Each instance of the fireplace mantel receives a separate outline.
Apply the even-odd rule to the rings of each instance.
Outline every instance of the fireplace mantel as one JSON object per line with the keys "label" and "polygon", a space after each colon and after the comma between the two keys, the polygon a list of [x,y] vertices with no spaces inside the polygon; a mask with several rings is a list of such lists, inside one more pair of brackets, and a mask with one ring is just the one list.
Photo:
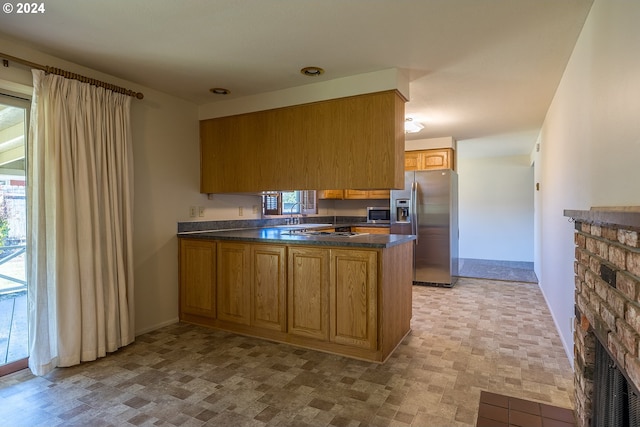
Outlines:
{"label": "fireplace mantel", "polygon": [[628,227],[634,229],[640,229],[640,207],[635,207],[599,208],[593,208],[589,210],[564,210],[564,216],[579,221],[597,225],[616,225],[622,227]]}

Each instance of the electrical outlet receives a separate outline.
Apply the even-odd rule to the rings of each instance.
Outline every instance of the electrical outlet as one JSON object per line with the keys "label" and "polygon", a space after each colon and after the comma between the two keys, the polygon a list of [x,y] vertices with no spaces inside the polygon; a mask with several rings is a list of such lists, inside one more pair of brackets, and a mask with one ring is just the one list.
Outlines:
{"label": "electrical outlet", "polygon": [[189,216],[192,218],[196,217],[196,207],[194,206],[190,206],[189,209]]}
{"label": "electrical outlet", "polygon": [[241,206],[239,207],[238,208],[238,214],[239,216],[243,216],[243,207]]}
{"label": "electrical outlet", "polygon": [[199,206],[198,209],[198,216],[200,217],[204,217],[204,214],[205,210],[204,206]]}
{"label": "electrical outlet", "polygon": [[253,212],[254,214],[258,214],[259,213],[259,209],[258,205],[253,205]]}

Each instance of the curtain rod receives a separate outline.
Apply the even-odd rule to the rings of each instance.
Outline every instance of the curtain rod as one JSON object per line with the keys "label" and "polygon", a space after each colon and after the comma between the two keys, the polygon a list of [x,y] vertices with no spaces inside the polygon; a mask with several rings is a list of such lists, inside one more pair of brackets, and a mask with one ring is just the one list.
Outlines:
{"label": "curtain rod", "polygon": [[67,78],[76,80],[96,86],[101,87],[114,92],[124,94],[139,99],[143,99],[144,97],[143,93],[127,89],[108,83],[61,69],[42,65],[9,55],[0,52],[0,57],[3,58],[3,63],[4,67],[9,67],[9,61],[13,61],[29,67],[45,71],[45,73],[59,75]]}

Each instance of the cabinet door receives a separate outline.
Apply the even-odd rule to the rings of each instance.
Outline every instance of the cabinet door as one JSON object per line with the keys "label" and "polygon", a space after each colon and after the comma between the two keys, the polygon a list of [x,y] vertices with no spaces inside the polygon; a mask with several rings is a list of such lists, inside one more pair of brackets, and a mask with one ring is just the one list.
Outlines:
{"label": "cabinet door", "polygon": [[371,199],[390,199],[390,190],[372,190],[368,191],[368,198]]}
{"label": "cabinet door", "polygon": [[420,165],[421,153],[420,151],[409,151],[405,153],[405,171],[409,171],[416,170],[420,169]]}
{"label": "cabinet door", "polygon": [[390,227],[352,227],[354,232],[359,232],[373,234],[390,234]]}
{"label": "cabinet door", "polygon": [[363,251],[331,249],[330,313],[330,340],[341,344],[370,349],[375,349],[377,344],[377,254],[373,251]]}
{"label": "cabinet door", "polygon": [[319,199],[342,199],[344,198],[344,194],[343,190],[320,190],[318,196]]}
{"label": "cabinet door", "polygon": [[421,159],[421,165],[420,169],[428,170],[433,169],[446,169],[451,168],[451,149],[442,149],[440,150],[427,150],[422,152]]}
{"label": "cabinet door", "polygon": [[360,190],[346,189],[348,190],[344,190],[345,195],[345,199],[368,199],[368,191],[364,190]]}
{"label": "cabinet door", "polygon": [[215,319],[216,313],[215,283],[216,279],[216,241],[180,239],[179,263],[180,275],[180,314],[191,314]]}
{"label": "cabinet door", "polygon": [[285,253],[285,246],[263,245],[251,245],[251,286],[252,290],[251,319],[251,325],[281,331],[286,331],[286,312]]}
{"label": "cabinet door", "polygon": [[329,334],[329,253],[329,249],[317,248],[289,247],[288,252],[288,332],[291,334],[323,340],[328,340]]}
{"label": "cabinet door", "polygon": [[243,324],[250,324],[250,267],[249,263],[250,245],[243,243],[238,243],[220,242],[218,247],[217,302],[217,311],[218,319]]}

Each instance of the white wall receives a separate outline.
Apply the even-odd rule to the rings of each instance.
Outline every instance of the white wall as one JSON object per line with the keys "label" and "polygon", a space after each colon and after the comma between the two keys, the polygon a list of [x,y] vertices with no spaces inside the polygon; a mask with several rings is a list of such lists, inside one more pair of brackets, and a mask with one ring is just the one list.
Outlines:
{"label": "white wall", "polygon": [[[130,82],[70,63],[38,51],[32,47],[10,40],[0,38],[0,52],[38,63],[58,67],[143,92],[146,97],[142,100],[132,100],[132,122],[134,149],[134,240],[136,332],[141,333],[178,320],[177,221],[189,221],[189,206],[205,206],[205,217],[196,219],[228,219],[239,218],[237,206],[245,206],[243,218],[253,218],[252,207],[260,202],[258,196],[218,195],[212,200],[199,193],[199,161],[198,110],[196,105],[145,87],[139,83]],[[31,80],[31,71],[12,62],[9,68],[0,67],[0,89],[7,89],[12,92],[30,92]]]}
{"label": "white wall", "polygon": [[540,138],[541,150],[536,156],[536,180],[540,180],[541,190],[536,199],[541,239],[536,257],[540,259],[540,285],[559,329],[569,360],[573,359],[573,342],[570,320],[574,312],[574,258],[573,225],[563,215],[563,209],[588,209],[593,206],[609,206],[640,205],[640,192],[637,187],[640,180],[640,121],[637,116],[640,109],[640,34],[637,27],[640,20],[640,2],[629,0],[595,0],[546,117]]}
{"label": "white wall", "polygon": [[467,145],[473,142],[458,141],[459,205],[459,228],[460,232],[459,249],[459,258],[470,258],[496,260],[533,262],[533,224],[534,216],[533,187],[533,169],[528,155],[524,156],[481,157],[464,155]]}

